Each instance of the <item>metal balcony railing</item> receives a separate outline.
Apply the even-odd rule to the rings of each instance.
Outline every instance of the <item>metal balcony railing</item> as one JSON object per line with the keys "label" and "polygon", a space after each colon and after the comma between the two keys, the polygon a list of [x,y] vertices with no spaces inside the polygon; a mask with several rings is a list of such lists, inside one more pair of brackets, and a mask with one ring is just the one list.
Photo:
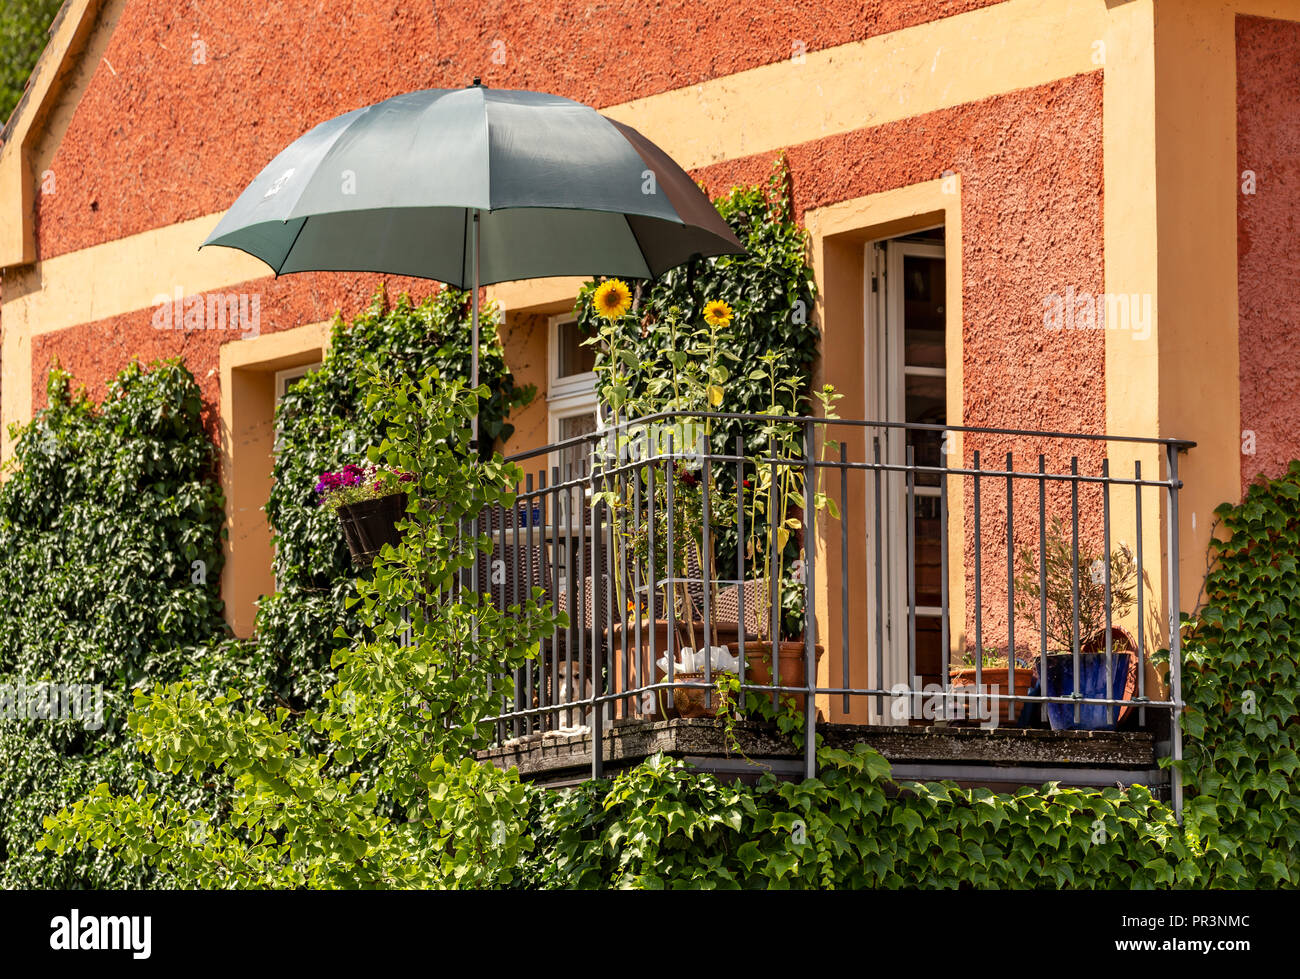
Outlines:
{"label": "metal balcony railing", "polygon": [[[967,723],[1077,727],[1150,726],[1159,711],[1167,714],[1171,754],[1181,758],[1178,542],[1179,453],[1194,445],[1183,440],[715,412],[653,415],[511,457],[526,474],[514,507],[483,512],[470,531],[492,539],[466,583],[506,608],[539,589],[569,620],[543,643],[538,657],[503,680],[498,743],[584,731],[591,734],[593,776],[600,776],[602,733],[611,723],[716,709],[722,673],[735,675],[742,690],[793,700],[806,719],[805,772],[815,774],[814,732],[819,718],[876,724]],[[1167,684],[1153,684],[1148,668],[1158,649],[1169,649]],[[1181,811],[1181,789],[1175,769],[1170,790]]]}

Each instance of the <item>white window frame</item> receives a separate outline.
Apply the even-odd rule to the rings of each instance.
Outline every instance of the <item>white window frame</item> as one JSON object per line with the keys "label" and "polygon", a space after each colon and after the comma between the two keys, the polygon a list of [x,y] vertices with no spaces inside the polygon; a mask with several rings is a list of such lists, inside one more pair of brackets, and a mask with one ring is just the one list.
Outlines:
{"label": "white window frame", "polygon": [[276,371],[274,381],[274,401],[276,408],[283,399],[286,393],[286,383],[297,379],[309,372],[322,367],[322,362],[314,362]]}
{"label": "white window frame", "polygon": [[564,324],[577,322],[577,317],[570,312],[549,316],[548,323],[548,402],[564,403],[572,399],[585,399],[594,405],[596,401],[595,388],[597,377],[595,372],[585,372],[564,377],[559,376],[560,353],[559,348],[559,327]]}
{"label": "white window frame", "polygon": [[[560,422],[565,419],[586,414],[595,414],[597,431],[602,427],[596,390],[596,372],[585,372],[561,378],[558,374],[559,366],[559,325],[576,322],[576,317],[571,313],[562,313],[548,317],[548,384],[547,397],[548,419],[548,442],[554,444],[560,440]],[[549,454],[548,467],[553,468],[560,464],[558,451]]]}

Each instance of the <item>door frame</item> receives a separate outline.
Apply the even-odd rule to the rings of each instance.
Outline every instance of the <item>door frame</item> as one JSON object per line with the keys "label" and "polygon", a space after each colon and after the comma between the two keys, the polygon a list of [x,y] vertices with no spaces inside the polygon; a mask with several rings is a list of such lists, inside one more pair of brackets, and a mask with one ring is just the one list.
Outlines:
{"label": "door frame", "polygon": [[[914,256],[945,259],[945,335],[951,330],[951,305],[946,299],[951,266],[947,263],[946,242],[905,240],[926,229],[917,229],[904,235],[870,240],[864,244],[864,404],[867,419],[884,422],[906,421],[905,347],[903,334],[904,298],[901,284],[904,258]],[[908,667],[907,574],[900,574],[876,583],[882,569],[901,565],[896,558],[906,553],[905,473],[889,471],[881,476],[883,507],[880,565],[875,562],[875,522],[877,505],[874,478],[869,475],[866,489],[864,521],[867,551],[867,626],[871,685],[889,689],[900,683],[913,686]],[[884,441],[881,463],[904,466],[906,459],[906,438],[904,429],[877,429]],[[879,586],[884,596],[885,620],[879,626],[885,647],[883,678],[878,675],[876,653],[877,620],[882,611],[874,599]],[[880,702],[872,698],[873,723],[897,721],[892,697]],[[949,403],[944,418],[952,417]],[[871,452],[870,431],[866,451]]]}

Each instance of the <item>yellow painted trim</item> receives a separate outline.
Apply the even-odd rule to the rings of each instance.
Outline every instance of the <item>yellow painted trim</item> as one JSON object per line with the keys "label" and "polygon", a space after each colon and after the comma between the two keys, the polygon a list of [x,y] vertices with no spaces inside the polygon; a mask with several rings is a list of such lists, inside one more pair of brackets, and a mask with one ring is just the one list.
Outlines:
{"label": "yellow painted trim", "polygon": [[242,637],[252,635],[259,598],[274,592],[274,542],[264,510],[272,484],[272,456],[274,436],[275,372],[323,359],[330,342],[330,322],[321,322],[246,340],[231,341],[220,348],[220,408],[221,478],[226,500],[225,566],[222,575],[222,593],[226,618],[235,634]]}
{"label": "yellow painted trim", "polygon": [[3,146],[0,150],[0,213],[0,268],[30,263],[35,260],[34,207],[35,172],[31,164],[34,145],[44,138],[53,105],[81,63],[80,57],[95,26],[102,0],[67,0],[51,26],[50,39],[29,80],[26,91],[6,126]]}
{"label": "yellow painted trim", "polygon": [[805,62],[783,61],[605,109],[604,114],[640,129],[687,169],[874,126],[1095,70],[1092,47],[1106,29],[1105,6],[1101,0],[1010,0],[995,5],[805,55]]}
{"label": "yellow painted trim", "polygon": [[5,273],[0,318],[4,328],[3,355],[4,380],[0,403],[5,430],[0,437],[0,455],[7,459],[13,447],[6,427],[15,421],[26,422],[32,418],[31,338],[47,333],[151,307],[159,294],[171,295],[178,285],[189,296],[267,277],[267,265],[234,249],[210,248],[199,254],[196,250],[216,222],[208,216],[81,250]]}
{"label": "yellow painted trim", "polygon": [[[819,297],[817,321],[822,333],[822,355],[815,368],[814,385],[832,384],[843,397],[836,409],[842,418],[866,418],[865,337],[865,244],[939,224],[945,226],[947,398],[951,425],[963,424],[963,266],[960,174],[854,199],[808,211],[804,220],[811,239],[812,264]],[[840,583],[845,573],[839,562],[839,525],[825,519],[818,534],[816,604],[820,643],[828,650],[819,667],[818,685],[839,687],[841,635]],[[962,478],[949,479],[949,583],[953,650],[961,649],[965,619],[964,506]],[[849,575],[851,601],[849,635],[858,639],[851,649],[851,662],[858,671],[849,678],[859,688],[875,684],[875,672],[867,676],[862,668],[867,662],[867,602],[853,599],[855,589],[867,589],[867,556],[863,547],[851,548]],[[861,540],[862,520],[866,511],[865,480],[850,480],[849,501],[840,501],[841,513]],[[840,697],[820,698],[820,707],[831,720],[863,722],[870,718],[871,698],[854,698],[851,712],[844,714]],[[838,435],[849,447],[849,460],[866,460],[865,432],[845,430]],[[960,433],[953,433],[951,444],[956,459],[961,459]],[[838,497],[838,485],[827,485],[826,492]]]}
{"label": "yellow painted trim", "polygon": [[487,296],[498,302],[507,315],[516,313],[539,314],[550,314],[566,312],[572,310],[575,299],[581,287],[587,280],[583,277],[558,277],[502,283],[487,287]]}

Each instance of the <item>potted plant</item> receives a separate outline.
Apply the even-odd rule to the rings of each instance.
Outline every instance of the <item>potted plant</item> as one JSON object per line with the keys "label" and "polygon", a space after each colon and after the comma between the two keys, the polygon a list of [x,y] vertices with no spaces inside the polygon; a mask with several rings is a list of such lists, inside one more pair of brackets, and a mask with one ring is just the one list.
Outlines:
{"label": "potted plant", "polygon": [[[737,525],[738,511],[733,472],[718,465],[707,480],[702,466],[690,460],[697,446],[710,451],[716,433],[709,412],[727,411],[727,391],[732,384],[761,382],[771,401],[747,448],[742,496],[747,538],[735,541],[756,573],[759,630],[745,635],[746,680],[761,685],[805,686],[805,652],[802,640],[803,584],[798,572],[805,508],[839,514],[825,493],[805,491],[802,465],[782,465],[773,481],[769,457],[800,460],[804,454],[802,425],[781,419],[797,414],[785,406],[804,400],[799,372],[784,352],[768,352],[748,375],[736,376],[738,342],[732,328],[732,309],[717,298],[702,304],[702,326],[685,321],[677,306],[667,309],[663,325],[667,333],[667,370],[648,369],[619,348],[620,320],[632,306],[631,293],[623,283],[613,279],[596,289],[592,306],[603,324],[591,342],[603,344],[607,355],[597,367],[609,431],[602,455],[623,470],[641,458],[639,486],[653,486],[655,520],[646,519],[645,499],[637,516],[636,479],[613,480],[592,497],[616,516],[615,565],[623,557],[640,570],[641,581],[674,579],[654,595],[655,620],[642,626],[641,654],[654,635],[657,681],[666,677],[670,619],[677,624],[673,650],[697,659],[703,681],[704,656],[739,658],[741,622],[720,617],[718,542]],[[626,594],[629,582],[616,578],[616,604],[637,616],[649,614],[649,593]],[[772,643],[770,583],[779,581],[778,638]],[[835,392],[829,387],[817,393],[827,417],[834,417]],[[674,665],[674,677],[689,681],[695,671]],[[666,415],[674,420],[639,425],[637,419]],[[667,495],[672,491],[672,534],[668,534]],[[774,644],[778,677],[771,676]],[[834,442],[825,442],[822,453],[839,448]],[[653,522],[654,554],[650,545]]]}
{"label": "potted plant", "polygon": [[397,545],[401,539],[397,526],[405,517],[407,509],[407,484],[414,480],[414,475],[390,467],[349,464],[337,471],[323,473],[315,488],[319,503],[331,510],[338,516],[354,565],[359,570],[368,569],[385,544]]}
{"label": "potted plant", "polygon": [[[1012,678],[1011,660],[1006,652],[990,647],[985,647],[977,663],[975,650],[967,649],[960,663],[949,667],[950,687],[957,689],[982,685],[986,693],[1002,694],[1029,695],[1036,667],[1036,656],[1018,651],[1014,658],[1014,683]],[[1014,722],[1019,709],[1016,701],[1003,701],[1004,706],[1000,712],[999,721]]]}
{"label": "potted plant", "polygon": [[[1042,695],[1054,697],[1075,697],[1075,616],[1077,611],[1079,660],[1078,697],[1090,699],[1107,697],[1107,576],[1110,590],[1110,689],[1114,699],[1129,700],[1134,694],[1139,653],[1131,634],[1113,623],[1134,607],[1138,570],[1131,548],[1122,543],[1108,554],[1081,543],[1077,561],[1077,610],[1074,585],[1076,569],[1072,543],[1058,518],[1053,518],[1048,529],[1042,572],[1033,548],[1022,548],[1016,564],[1022,569],[1015,579],[1017,616],[1032,628],[1040,629],[1045,604],[1048,653],[1045,668],[1039,670]],[[1132,708],[1114,708],[1098,704],[1079,704],[1077,721],[1075,705],[1067,703],[1048,704],[1048,718],[1053,730],[1113,730]]]}

